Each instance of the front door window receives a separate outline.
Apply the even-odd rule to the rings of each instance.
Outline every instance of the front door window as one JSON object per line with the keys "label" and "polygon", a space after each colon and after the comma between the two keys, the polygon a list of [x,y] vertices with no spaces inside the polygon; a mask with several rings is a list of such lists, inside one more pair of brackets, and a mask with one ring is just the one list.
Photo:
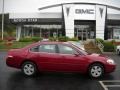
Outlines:
{"label": "front door window", "polygon": [[73,56],[76,52],[77,53],[74,49],[68,46],[62,45],[58,45],[59,49],[59,53],[62,54],[73,54]]}
{"label": "front door window", "polygon": [[[59,43],[58,47],[59,49],[58,50],[60,54],[59,53],[60,59],[60,65],[58,66],[60,66],[62,71],[73,72],[78,71],[76,72],[80,71],[78,72],[82,71],[82,68],[84,64],[85,66],[84,60],[86,59],[83,58],[84,56],[79,54],[80,53],[78,52],[77,52],[75,48],[65,45],[60,45]],[[80,55],[77,56],[74,54],[78,54]]]}

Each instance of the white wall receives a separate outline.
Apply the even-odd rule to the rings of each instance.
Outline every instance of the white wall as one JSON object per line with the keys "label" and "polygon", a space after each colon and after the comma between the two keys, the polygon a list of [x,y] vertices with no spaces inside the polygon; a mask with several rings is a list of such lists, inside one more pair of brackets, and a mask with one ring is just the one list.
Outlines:
{"label": "white wall", "polygon": [[[70,37],[71,38],[75,37],[74,36],[74,4],[65,4],[67,5],[63,5],[64,18],[65,22],[65,28],[66,36]],[[67,12],[67,7],[69,10]]]}
{"label": "white wall", "polygon": [[10,13],[9,17],[10,19],[19,18],[62,18],[62,17],[61,13],[47,13],[43,12],[45,13]]}
{"label": "white wall", "polygon": [[0,0],[0,14],[2,11],[2,0]]}
{"label": "white wall", "polygon": [[106,11],[106,6],[96,5],[96,38],[99,38],[104,39],[105,27]]}
{"label": "white wall", "polygon": [[[107,7],[102,5],[85,5],[87,4],[83,5],[85,4],[81,5],[71,4],[65,4],[67,5],[63,5],[63,9],[64,13],[65,24],[66,36],[70,37],[74,37],[74,20],[96,20],[96,38],[99,38],[104,39],[105,22],[106,16],[107,15],[106,12]],[[76,13],[76,10],[78,10],[80,11]],[[92,13],[91,11],[92,9]]]}

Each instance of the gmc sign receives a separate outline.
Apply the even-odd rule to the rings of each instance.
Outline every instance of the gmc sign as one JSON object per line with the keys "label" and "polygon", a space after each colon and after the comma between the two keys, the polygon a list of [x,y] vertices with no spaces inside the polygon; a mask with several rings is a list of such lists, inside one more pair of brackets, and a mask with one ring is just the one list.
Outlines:
{"label": "gmc sign", "polygon": [[94,14],[94,9],[76,9],[75,12],[77,14]]}

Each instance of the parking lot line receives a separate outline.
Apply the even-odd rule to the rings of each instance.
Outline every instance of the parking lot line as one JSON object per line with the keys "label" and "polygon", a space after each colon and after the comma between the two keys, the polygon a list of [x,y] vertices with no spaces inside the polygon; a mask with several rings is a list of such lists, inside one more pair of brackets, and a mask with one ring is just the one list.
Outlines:
{"label": "parking lot line", "polygon": [[120,87],[120,85],[106,85],[106,87]]}
{"label": "parking lot line", "polygon": [[118,82],[116,83],[120,82],[120,80],[106,80],[102,81],[99,81],[100,85],[102,86],[104,90],[110,90],[108,88],[116,87],[120,87],[120,85],[116,84],[115,86],[115,84],[107,85],[103,83],[108,82],[112,83],[111,82],[113,83]]}
{"label": "parking lot line", "polygon": [[102,86],[104,90],[108,90],[108,88],[104,85],[102,81],[99,81],[100,85]]}
{"label": "parking lot line", "polygon": [[105,81],[101,81],[104,82],[120,82],[120,80],[103,80]]}

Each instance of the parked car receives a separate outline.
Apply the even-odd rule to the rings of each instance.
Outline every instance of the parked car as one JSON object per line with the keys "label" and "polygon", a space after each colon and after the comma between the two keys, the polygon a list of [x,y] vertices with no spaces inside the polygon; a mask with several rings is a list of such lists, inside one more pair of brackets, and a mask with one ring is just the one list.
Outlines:
{"label": "parked car", "polygon": [[63,42],[38,42],[33,44],[32,44],[20,49],[13,49],[9,51],[6,60],[6,64],[11,67],[17,68],[22,70],[22,71],[25,75],[30,76],[35,75],[37,71],[43,72],[44,71],[48,71],[65,72],[72,72],[88,74],[92,77],[97,78],[102,76],[107,73],[113,72],[115,70],[116,66],[114,60],[106,56],[97,54],[89,54],[83,50],[71,44]]}
{"label": "parked car", "polygon": [[120,46],[119,44],[116,48],[116,52],[119,56],[120,54]]}

